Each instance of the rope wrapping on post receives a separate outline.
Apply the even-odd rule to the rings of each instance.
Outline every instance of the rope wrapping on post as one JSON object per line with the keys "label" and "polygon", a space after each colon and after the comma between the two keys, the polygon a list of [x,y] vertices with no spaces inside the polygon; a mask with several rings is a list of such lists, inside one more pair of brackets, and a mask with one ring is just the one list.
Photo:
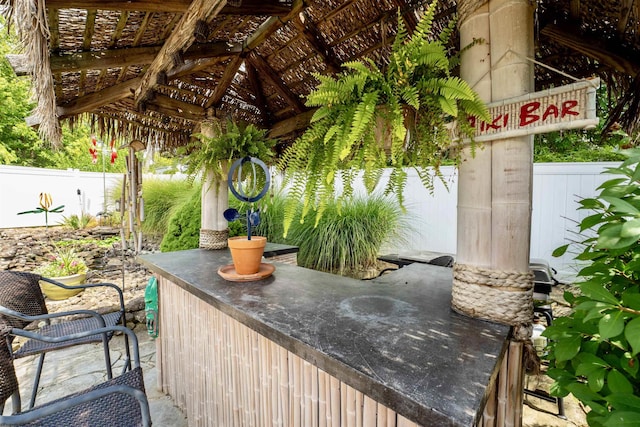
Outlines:
{"label": "rope wrapping on post", "polygon": [[469,265],[455,263],[453,270],[452,308],[459,313],[474,317],[514,326],[531,324],[533,316],[533,273],[529,272],[502,271]]}
{"label": "rope wrapping on post", "polygon": [[227,247],[227,242],[229,235],[229,229],[221,230],[215,230],[201,229],[199,237],[199,247],[203,249],[215,250],[219,249],[223,249]]}

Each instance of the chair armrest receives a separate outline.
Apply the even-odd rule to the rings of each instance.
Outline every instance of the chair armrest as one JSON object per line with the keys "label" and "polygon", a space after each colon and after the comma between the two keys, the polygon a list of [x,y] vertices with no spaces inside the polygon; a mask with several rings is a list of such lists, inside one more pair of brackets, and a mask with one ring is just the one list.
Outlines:
{"label": "chair armrest", "polygon": [[117,285],[110,283],[88,283],[76,285],[67,285],[46,277],[41,277],[41,281],[42,280],[65,289],[83,289],[97,287],[108,287],[113,289],[117,291],[119,298],[120,306],[123,313],[125,309],[123,293],[121,289]]}
{"label": "chair armrest", "polygon": [[103,316],[94,310],[76,310],[38,315],[32,316],[23,314],[0,305],[0,314],[8,315],[26,321],[31,322],[41,320],[45,320],[74,315],[79,315],[84,314],[96,318],[101,328],[106,326]]}
{"label": "chair armrest", "polygon": [[138,343],[137,337],[131,329],[121,326],[110,326],[57,337],[52,337],[39,334],[34,332],[16,328],[12,328],[9,333],[13,335],[20,336],[39,341],[50,343],[60,343],[99,334],[105,334],[111,332],[115,332],[119,331],[127,335],[130,340],[133,351],[133,355],[134,367],[139,367],[140,363]]}

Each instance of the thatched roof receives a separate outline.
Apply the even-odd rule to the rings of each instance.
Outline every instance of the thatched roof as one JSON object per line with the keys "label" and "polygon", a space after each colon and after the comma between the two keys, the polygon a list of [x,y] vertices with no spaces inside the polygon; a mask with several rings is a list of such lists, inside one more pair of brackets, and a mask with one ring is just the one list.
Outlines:
{"label": "thatched roof", "polygon": [[[228,116],[272,129],[272,136],[292,137],[307,124],[310,114],[303,101],[317,82],[311,73],[335,73],[343,62],[366,56],[382,63],[395,33],[396,14],[399,9],[409,27],[415,24],[417,11],[427,2],[423,0],[235,0],[3,0],[12,6],[16,24],[23,32],[28,48],[23,55],[14,55],[9,58],[17,73],[33,73],[39,107],[31,119],[49,139],[54,139],[58,131],[56,117],[74,120],[87,114],[102,132],[124,139],[142,139],[168,149],[184,144],[201,120],[214,116]],[[638,94],[640,62],[640,0],[607,1],[585,0],[539,0],[536,12],[536,62],[536,90],[571,82],[571,77],[580,78],[598,75],[613,87],[624,88],[632,96]],[[455,1],[441,0],[440,18],[448,18],[457,11]],[[624,124],[628,127],[637,123],[638,105],[627,99],[632,106]],[[467,6],[484,1],[464,1]]]}

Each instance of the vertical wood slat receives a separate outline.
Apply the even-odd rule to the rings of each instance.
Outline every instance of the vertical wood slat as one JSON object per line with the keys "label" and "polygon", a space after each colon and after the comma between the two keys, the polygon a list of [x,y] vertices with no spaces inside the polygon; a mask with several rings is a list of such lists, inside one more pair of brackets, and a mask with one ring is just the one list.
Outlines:
{"label": "vertical wood slat", "polygon": [[419,427],[414,423],[400,416],[394,411],[351,387],[223,313],[164,278],[158,279],[160,336],[157,342],[158,383],[162,391],[172,396],[176,405],[186,414],[190,427],[227,426],[245,427],[268,425],[326,427],[352,426],[377,427]]}

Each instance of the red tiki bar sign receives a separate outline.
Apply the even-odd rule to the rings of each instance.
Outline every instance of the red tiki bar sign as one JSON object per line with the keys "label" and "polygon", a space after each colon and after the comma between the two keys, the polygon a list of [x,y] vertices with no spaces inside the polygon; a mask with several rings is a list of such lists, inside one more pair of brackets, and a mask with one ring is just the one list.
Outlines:
{"label": "red tiki bar sign", "polygon": [[596,90],[599,85],[599,79],[593,79],[529,94],[488,104],[489,111],[492,118],[491,123],[478,120],[474,117],[470,117],[470,123],[476,130],[474,141],[484,141],[570,129],[590,128],[599,124],[596,115]]}

